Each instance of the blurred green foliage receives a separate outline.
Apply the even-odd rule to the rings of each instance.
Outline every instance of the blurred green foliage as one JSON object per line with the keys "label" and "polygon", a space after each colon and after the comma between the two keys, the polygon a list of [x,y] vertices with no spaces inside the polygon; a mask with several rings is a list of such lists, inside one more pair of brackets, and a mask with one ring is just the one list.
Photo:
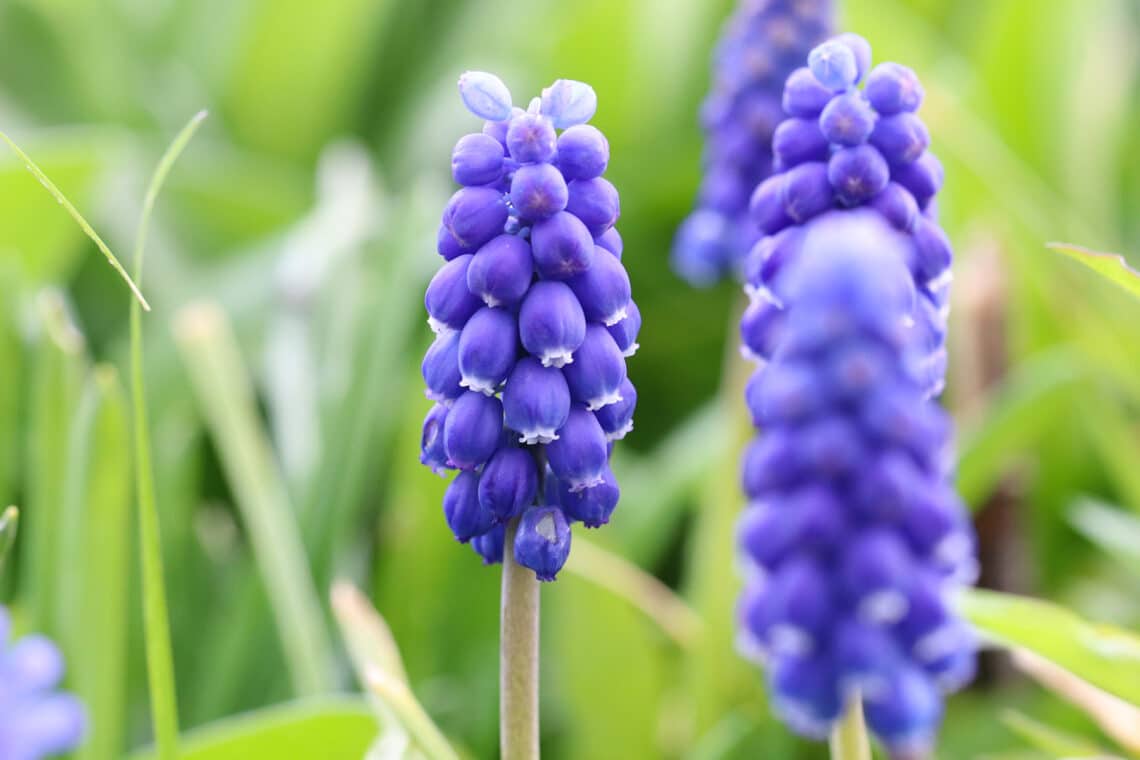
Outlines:
{"label": "blurred green foliage", "polygon": [[[448,156],[454,139],[477,126],[461,107],[453,83],[465,68],[497,71],[520,98],[561,76],[593,83],[614,159],[609,175],[622,193],[626,260],[645,325],[631,371],[640,392],[636,431],[621,448],[617,466],[625,497],[612,525],[588,538],[637,563],[675,589],[702,619],[702,636],[681,646],[631,601],[571,574],[543,589],[543,743],[547,758],[816,758],[823,749],[793,741],[767,711],[761,677],[733,652],[732,608],[738,584],[731,556],[737,450],[746,431],[732,322],[739,300],[733,285],[693,292],[669,272],[668,245],[698,183],[700,140],[694,113],[708,83],[708,54],[730,0],[334,0],[10,0],[0,5],[0,127],[19,141],[118,251],[128,250],[151,168],[176,130],[201,107],[213,114],[172,174],[155,216],[148,256],[145,372],[182,723],[189,728],[296,697],[271,590],[313,582],[321,598],[337,576],[364,585],[393,628],[415,693],[445,733],[474,757],[492,756],[496,742],[498,574],[450,539],[438,509],[444,484],[416,461],[424,401],[416,368],[428,338],[418,298],[434,266],[434,225],[449,191]],[[1140,14],[1132,0],[863,0],[845,3],[845,27],[869,37],[878,60],[902,60],[920,72],[929,96],[923,112],[948,173],[941,213],[959,252],[949,405],[959,418],[962,492],[978,511],[1004,493],[1013,522],[982,532],[1003,583],[1126,628],[1140,629],[1136,555],[1118,536],[1139,520],[1140,304],[1043,245],[1062,239],[1104,250],[1140,251],[1140,51]],[[115,758],[149,743],[126,405],[123,401],[129,295],[103,258],[10,153],[0,156],[0,502],[22,504],[21,533],[0,585],[21,627],[58,637],[70,661],[70,679],[100,723],[82,757]],[[1084,747],[1110,744],[1079,710],[1024,681],[991,676],[951,704],[942,757],[1026,757],[1027,735]],[[359,702],[304,704],[187,740],[204,757],[284,757],[306,752],[288,714],[341,742],[320,757],[353,757],[363,744]],[[263,524],[285,519],[309,562],[272,567]],[[237,348],[176,345],[204,312],[218,315]],[[311,652],[312,681],[355,691],[344,656]],[[332,619],[309,620],[319,642]],[[979,346],[1000,335],[996,357]]]}

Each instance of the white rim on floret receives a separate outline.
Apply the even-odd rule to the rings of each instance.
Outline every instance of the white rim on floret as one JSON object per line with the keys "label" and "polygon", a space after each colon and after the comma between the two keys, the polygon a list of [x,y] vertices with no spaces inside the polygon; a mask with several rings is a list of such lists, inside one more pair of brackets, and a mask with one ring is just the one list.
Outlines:
{"label": "white rim on floret", "polygon": [[629,358],[634,356],[640,347],[639,343],[635,342],[622,352],[623,357]]}
{"label": "white rim on floret", "polygon": [[498,387],[498,383],[492,380],[483,378],[463,376],[460,382],[460,386],[473,391],[479,392],[487,396],[494,396]]}
{"label": "white rim on floret", "polygon": [[520,431],[520,436],[517,442],[525,444],[547,444],[559,439],[556,429],[552,427],[538,427]]}
{"label": "white rim on floret", "polygon": [[592,411],[596,411],[605,407],[623,401],[620,390],[615,390],[609,393],[587,400],[587,410]]}
{"label": "white rim on floret", "polygon": [[604,480],[603,476],[600,474],[595,477],[576,482],[567,482],[568,490],[572,493],[577,493],[597,486],[602,484]]}
{"label": "white rim on floret", "polygon": [[555,348],[544,351],[539,358],[544,367],[550,367],[561,368],[568,364],[573,363],[573,351],[562,348]]}
{"label": "white rim on floret", "polygon": [[787,698],[777,693],[774,705],[775,711],[796,731],[807,737],[822,740],[828,736],[831,726],[831,721],[819,717],[813,710],[810,704]]}
{"label": "white rim on floret", "polygon": [[811,633],[800,627],[785,623],[779,623],[772,626],[768,634],[771,651],[777,654],[798,657],[806,656],[815,650],[815,641]]}
{"label": "white rim on floret", "polygon": [[435,334],[440,336],[448,334],[456,330],[433,316],[429,316],[427,322],[430,328]]}
{"label": "white rim on floret", "polygon": [[951,655],[958,649],[962,641],[962,628],[951,623],[946,623],[936,628],[919,638],[913,646],[913,651],[917,659],[925,663],[932,663]]}
{"label": "white rim on floret", "polygon": [[889,687],[887,680],[880,674],[867,672],[843,677],[840,682],[840,691],[846,699],[858,695],[873,700],[885,695]]}
{"label": "white rim on floret", "polygon": [[762,641],[751,632],[746,625],[740,628],[735,637],[735,648],[742,658],[757,665],[766,666],[770,660],[768,653]]}
{"label": "white rim on floret", "polygon": [[622,439],[632,431],[634,427],[632,419],[617,430],[611,433],[606,433],[606,440],[609,442],[620,440]]}
{"label": "white rim on floret", "polygon": [[613,326],[625,319],[628,315],[627,306],[622,306],[622,307],[606,317],[603,320],[604,325],[608,327]]}
{"label": "white rim on floret", "polygon": [[894,589],[883,589],[872,593],[862,598],[858,605],[858,616],[862,619],[872,623],[888,624],[898,622],[906,613],[909,606],[908,601],[903,593]]}
{"label": "white rim on floret", "polygon": [[503,301],[492,296],[487,294],[483,294],[482,297],[483,302],[490,308],[494,308],[498,307],[504,303]]}

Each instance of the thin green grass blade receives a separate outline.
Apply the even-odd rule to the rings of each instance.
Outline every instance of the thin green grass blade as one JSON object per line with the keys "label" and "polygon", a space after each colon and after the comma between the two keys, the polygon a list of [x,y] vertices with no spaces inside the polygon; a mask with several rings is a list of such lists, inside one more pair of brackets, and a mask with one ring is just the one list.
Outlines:
{"label": "thin green grass blade", "polygon": [[130,450],[129,406],[116,369],[103,364],[91,372],[73,431],[69,463],[63,551],[74,571],[66,575],[60,598],[63,608],[57,613],[65,628],[62,639],[74,688],[86,706],[90,717],[87,737],[77,753],[78,760],[97,760],[122,756],[127,707],[127,668],[131,541],[131,460],[124,453]]}
{"label": "thin green grass blade", "polygon": [[150,307],[140,289],[108,246],[67,198],[23,150],[6,134],[0,131],[0,137],[18,156],[33,175],[68,213],[105,256],[108,262],[127,284],[137,301],[148,312]]}
{"label": "thin green grass blade", "polygon": [[29,615],[30,627],[55,638],[62,634],[57,605],[64,582],[65,568],[72,572],[67,556],[63,554],[63,533],[67,468],[66,454],[89,363],[84,338],[73,323],[62,295],[55,291],[47,291],[38,298],[37,307],[40,334],[32,351],[25,463],[24,537],[20,558],[22,565],[21,590]]}
{"label": "thin green grass blade", "polygon": [[224,313],[214,304],[199,304],[185,308],[176,321],[176,339],[189,373],[196,396],[221,457],[223,467],[251,538],[254,554],[267,589],[296,693],[300,695],[318,694],[330,687],[331,646],[322,611],[282,474],[273,457],[267,434],[258,416],[253,388],[230,325]]}
{"label": "thin green grass blade", "polygon": [[1131,267],[1121,254],[1094,251],[1077,245],[1053,242],[1049,243],[1047,247],[1068,257],[1092,270],[1107,280],[1117,285],[1135,297],[1140,298],[1140,273]]}
{"label": "thin green grass blade", "polygon": [[[178,757],[178,712],[169,619],[164,578],[161,537],[150,445],[143,367],[143,343],[140,306],[145,302],[132,303],[130,316],[131,390],[134,426],[136,496],[139,504],[139,525],[147,667],[151,700],[151,712],[158,758],[172,760]],[[149,184],[136,235],[134,262],[136,276],[141,282],[149,221],[159,193],[171,168],[207,115],[202,111],[195,115],[176,137],[160,160]]]}
{"label": "thin green grass blade", "polygon": [[14,543],[18,529],[19,519],[19,511],[17,507],[13,506],[8,506],[0,516],[0,571],[2,571],[4,566],[5,561]]}
{"label": "thin green grass blade", "polygon": [[1001,713],[1001,721],[1030,745],[1052,757],[1094,758],[1104,756],[1102,749],[1082,736],[1066,733],[1039,721],[1017,710],[1007,709]]}

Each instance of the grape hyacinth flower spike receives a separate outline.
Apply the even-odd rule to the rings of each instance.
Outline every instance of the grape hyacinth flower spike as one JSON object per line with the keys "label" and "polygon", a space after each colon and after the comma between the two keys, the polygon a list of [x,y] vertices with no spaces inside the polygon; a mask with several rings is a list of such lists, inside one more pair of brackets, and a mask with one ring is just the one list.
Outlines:
{"label": "grape hyacinth flower spike", "polygon": [[6,609],[0,606],[0,758],[7,760],[38,760],[70,751],[77,746],[83,734],[85,722],[84,710],[78,699],[71,695],[57,690],[64,668],[62,657],[53,643],[41,636],[28,636],[8,646],[10,619]]}
{"label": "grape hyacinth flower spike", "polygon": [[[616,502],[617,485],[609,468],[610,444],[631,430],[636,394],[627,377],[626,360],[636,349],[641,316],[631,298],[629,278],[621,261],[621,240],[614,225],[621,211],[617,191],[605,177],[610,148],[602,132],[589,124],[598,102],[590,86],[569,80],[557,80],[524,110],[513,105],[508,88],[492,74],[468,71],[459,81],[460,96],[468,110],[486,121],[481,132],[465,135],[456,143],[451,162],[453,178],[462,186],[445,207],[437,240],[443,263],[427,288],[425,305],[435,338],[422,363],[427,396],[435,403],[425,420],[420,460],[437,472],[461,470],[444,498],[447,521],[459,541],[471,542],[487,563],[500,558],[504,525],[517,520],[521,533],[511,546],[514,559],[543,580],[552,580],[568,555],[573,522],[595,527],[607,521]],[[599,487],[608,495],[590,500],[589,493]],[[583,503],[607,505],[587,510]],[[543,495],[560,495],[552,504]]]}
{"label": "grape hyacinth flower spike", "polygon": [[948,599],[953,589],[973,580],[975,564],[970,523],[951,483],[950,422],[925,387],[926,344],[917,340],[921,295],[906,264],[913,240],[868,210],[824,214],[804,228],[801,253],[776,278],[785,299],[770,354],[749,384],[747,402],[754,421],[765,431],[745,451],[742,480],[749,503],[739,523],[739,549],[748,572],[739,612],[742,649],[765,663],[776,710],[792,728],[811,737],[824,737],[860,697],[870,727],[894,757],[922,756],[931,746],[942,714],[942,694],[962,686],[973,674],[974,646],[969,628],[951,611]]}
{"label": "grape hyacinth flower spike", "polygon": [[747,215],[750,192],[773,171],[773,141],[787,137],[776,129],[785,116],[780,103],[785,80],[805,59],[812,47],[825,39],[833,26],[834,0],[743,0],[725,26],[713,56],[713,84],[701,110],[700,119],[705,138],[702,179],[695,208],[679,228],[673,245],[672,262],[674,270],[693,286],[708,286],[727,276],[738,274],[745,257],[758,236]]}

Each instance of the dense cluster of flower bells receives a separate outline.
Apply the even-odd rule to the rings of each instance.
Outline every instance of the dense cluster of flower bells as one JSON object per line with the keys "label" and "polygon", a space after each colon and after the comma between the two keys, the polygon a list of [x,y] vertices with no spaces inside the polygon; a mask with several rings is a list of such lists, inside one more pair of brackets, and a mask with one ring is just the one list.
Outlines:
{"label": "dense cluster of flower bells", "polygon": [[0,758],[7,760],[37,760],[71,750],[79,743],[84,729],[85,719],[83,707],[73,695],[57,691],[64,667],[60,652],[50,641],[40,636],[27,636],[8,646],[10,619],[6,609],[0,606]]}
{"label": "dense cluster of flower bells", "polygon": [[625,359],[636,351],[640,317],[621,258],[623,242],[614,226],[620,212],[618,192],[603,176],[609,160],[609,145],[601,132],[587,123],[596,110],[596,96],[588,84],[557,80],[524,110],[513,106],[506,85],[490,74],[468,71],[458,84],[466,108],[486,122],[482,131],[460,138],[452,155],[452,174],[463,187],[452,196],[443,213],[437,248],[445,262],[428,286],[425,303],[436,337],[421,365],[429,399],[436,402],[424,422],[421,460],[436,471],[459,470],[444,495],[444,516],[458,541],[469,542],[487,563],[501,561],[506,524],[520,517],[513,555],[541,580],[552,580],[568,558],[573,521],[595,528],[609,521],[620,492],[608,463],[613,444],[630,430],[637,395],[627,376]]}
{"label": "dense cluster of flower bells", "polygon": [[924,93],[913,71],[891,62],[871,68],[871,48],[862,38],[847,34],[812,49],[806,66],[789,75],[782,98],[787,117],[774,131],[775,172],[753,191],[749,212],[761,235],[745,265],[746,288],[752,299],[740,325],[744,353],[759,364],[745,395],[758,436],[743,457],[743,486],[750,503],[738,527],[741,553],[750,572],[740,607],[741,644],[765,664],[776,708],[792,727],[813,737],[827,732],[855,693],[861,695],[870,727],[892,751],[903,754],[929,746],[942,715],[941,692],[962,686],[974,672],[974,645],[969,629],[948,609],[948,592],[974,578],[974,534],[953,488],[949,422],[936,402],[945,371],[946,306],[951,248],[937,221],[934,197],[942,182],[942,167],[928,150],[929,134],[916,114]]}
{"label": "dense cluster of flower bells", "polygon": [[739,272],[746,255],[760,235],[748,215],[749,199],[756,185],[770,174],[773,168],[772,141],[774,132],[784,117],[781,100],[784,82],[791,72],[802,65],[809,51],[828,36],[833,26],[834,0],[744,0],[727,23],[713,55],[713,89],[702,105],[700,119],[706,137],[703,175],[695,209],[679,228],[672,252],[674,270],[693,285],[708,285]]}

